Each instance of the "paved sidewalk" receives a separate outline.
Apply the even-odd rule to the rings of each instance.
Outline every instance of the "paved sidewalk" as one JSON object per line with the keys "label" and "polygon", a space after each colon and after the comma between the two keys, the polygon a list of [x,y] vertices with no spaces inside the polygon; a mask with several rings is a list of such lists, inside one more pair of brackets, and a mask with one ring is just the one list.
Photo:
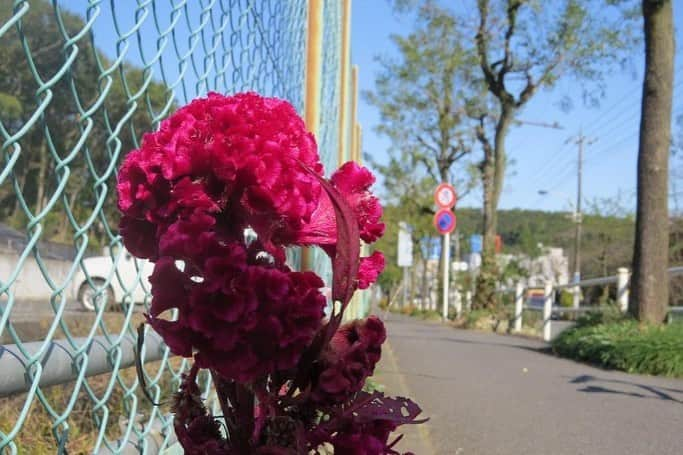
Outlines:
{"label": "paved sidewalk", "polygon": [[683,381],[606,371],[545,354],[545,343],[521,338],[454,329],[397,315],[389,315],[386,321],[389,339],[377,372],[378,381],[385,383],[388,395],[408,395],[419,403],[430,420],[423,428],[409,426],[398,450],[430,455],[603,455],[683,454]]}

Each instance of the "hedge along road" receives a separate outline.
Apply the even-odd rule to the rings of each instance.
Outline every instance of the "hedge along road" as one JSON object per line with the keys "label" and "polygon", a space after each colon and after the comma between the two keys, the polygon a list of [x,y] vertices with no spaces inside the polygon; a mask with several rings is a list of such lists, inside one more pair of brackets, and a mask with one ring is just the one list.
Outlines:
{"label": "hedge along road", "polygon": [[541,342],[515,337],[454,329],[402,316],[388,315],[385,321],[389,336],[389,350],[385,350],[377,372],[378,379],[385,384],[389,395],[407,394],[419,403],[430,420],[424,429],[408,429],[405,440],[398,445],[399,450],[449,455],[526,455],[683,454],[683,380],[650,377],[603,370],[553,356],[543,352],[547,345]]}

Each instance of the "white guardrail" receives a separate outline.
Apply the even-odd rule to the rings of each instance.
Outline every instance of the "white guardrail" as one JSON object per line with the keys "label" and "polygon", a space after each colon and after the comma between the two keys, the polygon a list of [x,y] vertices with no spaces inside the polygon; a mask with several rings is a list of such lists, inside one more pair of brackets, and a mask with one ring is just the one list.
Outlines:
{"label": "white guardrail", "polygon": [[[543,306],[539,307],[526,304],[524,295],[527,288],[521,283],[517,283],[515,290],[515,309],[513,330],[518,332],[522,330],[523,316],[523,310],[538,311],[542,312],[543,318],[543,341],[551,341],[553,336],[552,325],[552,315],[559,313],[575,313],[595,311],[600,311],[600,307],[580,307],[581,288],[592,286],[617,283],[617,303],[622,312],[626,312],[628,308],[630,276],[629,270],[625,268],[619,268],[615,276],[603,277],[583,280],[578,282],[559,285],[554,285],[549,281],[544,285]],[[555,292],[563,289],[569,289],[573,291],[573,303],[572,307],[553,306]],[[670,277],[674,276],[683,275],[683,267],[673,267],[668,270]],[[669,307],[669,319],[672,313],[683,313],[683,307]]]}

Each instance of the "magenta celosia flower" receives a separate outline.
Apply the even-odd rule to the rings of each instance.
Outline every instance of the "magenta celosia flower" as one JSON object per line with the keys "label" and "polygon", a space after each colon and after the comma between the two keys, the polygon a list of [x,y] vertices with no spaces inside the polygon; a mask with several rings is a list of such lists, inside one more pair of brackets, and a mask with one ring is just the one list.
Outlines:
{"label": "magenta celosia flower", "polygon": [[141,227],[146,241],[154,234],[157,241],[174,222],[208,213],[215,218],[216,227],[237,235],[250,225],[265,243],[280,232],[295,231],[308,220],[318,205],[321,191],[318,181],[301,167],[305,166],[321,175],[322,171],[314,139],[290,103],[274,98],[265,98],[251,92],[228,97],[212,93],[206,98],[198,99],[179,110],[162,123],[159,131],[144,136],[141,148],[130,153],[120,169],[118,182],[119,208],[123,215],[122,225],[130,227],[122,239],[130,251],[138,256],[155,258],[154,252],[133,231]]}
{"label": "magenta celosia flower", "polygon": [[[369,191],[375,180],[370,171],[354,162],[347,162],[331,176],[330,181],[335,189],[342,195],[353,211],[356,218],[361,238],[367,243],[372,243],[382,236],[385,228],[384,224],[380,222],[382,211],[378,198]],[[335,245],[337,241],[337,230],[334,211],[329,197],[324,193],[320,199],[320,203],[310,219],[299,231],[288,233],[295,236],[285,239],[292,243],[324,245]]]}
{"label": "magenta celosia flower", "polygon": [[[164,256],[158,260],[150,280],[153,296],[148,321],[161,335],[174,353],[188,357],[194,355],[199,366],[212,369],[227,378],[243,381],[249,381],[265,374],[294,367],[303,351],[310,343],[322,323],[326,301],[320,292],[323,282],[313,272],[293,272],[284,267],[278,269],[272,265],[252,265],[258,262],[257,257],[248,258],[246,246],[236,242],[224,245],[207,243],[209,251],[198,252],[196,256],[205,258],[202,264],[186,264],[184,271],[179,270],[174,257]],[[178,315],[175,321],[158,317],[168,309],[177,309]]]}
{"label": "magenta celosia flower", "polygon": [[[384,257],[379,251],[360,259],[360,242],[372,243],[384,233],[379,200],[369,191],[374,179],[369,170],[348,162],[328,179],[323,178],[315,141],[289,102],[250,93],[227,97],[213,93],[180,109],[161,124],[159,131],[145,135],[140,148],[128,154],[119,172],[118,203],[122,216],[120,231],[128,251],[156,263],[151,277],[152,301],[147,319],[173,352],[195,360],[173,401],[174,428],[185,453],[287,455],[317,452],[321,443],[332,444],[336,454],[395,454],[388,436],[399,424],[414,423],[421,409],[409,400],[370,395],[361,390],[379,360],[386,335],[383,323],[375,316],[341,325],[343,313],[355,290],[370,287],[384,268]],[[331,257],[333,271],[331,299],[341,304],[324,320],[323,282],[313,271],[294,272],[285,263],[285,248],[296,245],[318,245]],[[196,382],[198,368],[210,369],[223,417],[213,417],[205,407]],[[257,236],[245,236],[249,227]]]}
{"label": "magenta celosia flower", "polygon": [[324,404],[340,404],[349,400],[353,395],[361,390],[367,377],[371,376],[377,363],[381,356],[381,346],[386,338],[386,332],[382,321],[373,315],[364,320],[356,320],[341,326],[331,339],[328,350],[323,353],[318,374],[313,380],[312,397],[315,401]]}
{"label": "magenta celosia flower", "polygon": [[[354,162],[347,162],[337,171],[333,174],[330,180],[332,187],[338,191],[350,207],[355,217],[361,239],[368,243],[372,243],[384,234],[385,225],[380,220],[382,213],[382,209],[377,197],[370,192],[370,188],[375,179],[370,171]],[[285,242],[303,245],[319,245],[331,257],[335,256],[337,244],[337,222],[332,202],[327,194],[323,193],[320,199],[320,203],[311,217],[310,222],[304,224],[300,230],[286,232]],[[384,257],[380,252],[376,252],[370,257],[361,259],[357,278],[358,288],[365,289],[375,282],[378,276],[384,268]]]}
{"label": "magenta celosia flower", "polygon": [[376,250],[371,256],[360,259],[360,264],[358,274],[358,289],[367,289],[371,284],[375,282],[385,267],[385,259],[383,254]]}
{"label": "magenta celosia flower", "polygon": [[346,163],[331,176],[331,182],[345,198],[355,213],[359,228],[361,239],[368,243],[372,243],[384,234],[385,225],[380,220],[382,213],[382,208],[377,197],[370,192],[370,186],[375,183],[375,178],[369,170],[352,161]]}

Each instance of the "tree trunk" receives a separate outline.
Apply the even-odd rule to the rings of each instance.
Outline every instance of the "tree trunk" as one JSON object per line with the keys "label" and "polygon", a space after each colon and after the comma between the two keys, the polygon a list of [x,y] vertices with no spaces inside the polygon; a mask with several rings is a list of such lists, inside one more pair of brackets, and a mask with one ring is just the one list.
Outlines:
{"label": "tree trunk", "polygon": [[410,289],[409,293],[411,306],[413,306],[415,301],[416,296],[417,280],[417,268],[414,263],[414,265],[410,268]]}
{"label": "tree trunk", "polygon": [[672,97],[674,42],[672,0],[644,0],[642,5],[645,35],[645,72],[643,88],[638,165],[638,194],[635,243],[629,309],[641,322],[660,323],[665,319],[668,302],[668,275],[667,271],[668,261],[669,228],[668,211],[668,166]]}
{"label": "tree trunk", "polygon": [[483,239],[481,264],[475,287],[476,287],[473,304],[473,309],[483,309],[495,306],[495,281],[496,277],[495,256],[495,233],[497,221],[497,216],[496,209],[494,205],[494,184],[495,164],[492,157],[486,157],[483,170]]}
{"label": "tree trunk", "polygon": [[47,146],[45,143],[45,139],[43,138],[39,149],[40,157],[37,180],[36,184],[37,184],[35,208],[34,215],[39,214],[45,206],[46,188],[49,163]]}
{"label": "tree trunk", "polygon": [[484,207],[483,220],[483,241],[482,262],[479,274],[477,278],[474,307],[495,309],[497,305],[495,291],[496,281],[498,277],[497,265],[495,257],[495,241],[497,230],[497,209],[504,182],[506,162],[505,139],[514,115],[514,107],[504,105],[496,127],[494,143],[492,153],[486,155],[483,170]]}
{"label": "tree trunk", "polygon": [[429,254],[422,259],[422,279],[421,302],[421,309],[425,310],[429,308],[428,304],[430,299],[428,297],[429,288],[428,277],[428,262]]}

